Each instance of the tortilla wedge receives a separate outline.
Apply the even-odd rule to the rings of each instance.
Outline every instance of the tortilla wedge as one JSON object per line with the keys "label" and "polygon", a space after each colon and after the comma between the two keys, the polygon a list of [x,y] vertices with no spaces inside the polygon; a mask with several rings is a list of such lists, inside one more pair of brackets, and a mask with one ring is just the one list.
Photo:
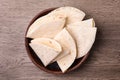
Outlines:
{"label": "tortilla wedge", "polygon": [[54,38],[54,36],[62,30],[65,24],[66,18],[64,15],[51,16],[45,15],[47,16],[44,16],[36,20],[30,27],[27,33],[27,36],[25,37],[32,38],[39,38],[43,37],[50,38]]}
{"label": "tortilla wedge", "polygon": [[80,21],[82,21],[85,16],[85,13],[82,11],[76,8],[67,6],[65,7],[61,7],[54,10],[47,15],[64,15],[62,14],[66,15],[67,18],[66,25],[72,23]]}
{"label": "tortilla wedge", "polygon": [[62,51],[60,54],[60,55],[69,54],[64,57],[60,59],[58,59],[59,56],[57,58],[57,59],[56,59],[59,66],[63,73],[72,65],[76,57],[76,53],[77,55],[76,50],[76,45],[73,39],[67,30],[64,28],[60,33],[56,35],[54,39],[59,42],[62,47],[63,50]]}
{"label": "tortilla wedge", "polygon": [[[78,49],[78,54],[77,58],[80,58],[87,54],[88,52],[91,48],[95,40],[95,39],[97,28],[92,25],[93,21],[92,23],[92,20],[88,21],[90,20],[87,20],[83,22],[79,22],[79,24],[73,24],[75,25],[72,24],[67,26],[67,29],[75,40],[77,44],[77,49],[78,47],[77,51]],[[83,24],[80,24],[81,23]]]}
{"label": "tortilla wedge", "polygon": [[62,50],[60,44],[54,40],[53,39],[45,38],[37,38],[33,40],[32,40],[30,44],[29,44],[33,50],[34,50],[37,55],[41,60],[44,65],[45,66],[46,66],[55,58],[59,55]]}

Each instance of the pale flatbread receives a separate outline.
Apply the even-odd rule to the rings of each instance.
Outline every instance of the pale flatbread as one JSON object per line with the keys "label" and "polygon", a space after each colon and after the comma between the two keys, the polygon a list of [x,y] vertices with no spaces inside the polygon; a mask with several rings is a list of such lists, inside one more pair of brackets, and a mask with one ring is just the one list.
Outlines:
{"label": "pale flatbread", "polygon": [[85,13],[82,11],[76,8],[67,6],[65,7],[61,7],[54,10],[47,15],[64,15],[62,14],[66,15],[67,18],[66,25],[72,23],[80,21],[82,21],[85,16]]}
{"label": "pale flatbread", "polygon": [[83,21],[79,21],[74,23],[68,24],[71,26],[81,26],[90,27],[92,27],[90,28],[95,27],[95,22],[93,18],[88,19]]}
{"label": "pale flatbread", "polygon": [[36,43],[43,44],[56,50],[57,51],[63,51],[61,49],[61,45],[56,41],[54,39],[46,38],[34,38],[36,39],[30,41],[33,43]]}
{"label": "pale flatbread", "polygon": [[54,36],[62,30],[65,24],[66,18],[64,15],[51,16],[47,15],[45,16],[44,16],[36,20],[30,27],[27,33],[27,36],[25,37],[32,38],[39,38],[43,37],[50,38],[54,38]]}
{"label": "pale flatbread", "polygon": [[97,28],[91,25],[92,21],[90,23],[87,19],[86,21],[82,22],[82,24],[72,25],[72,24],[67,26],[67,29],[75,40],[77,44],[77,49],[78,47],[77,51],[78,49],[78,54],[77,58],[80,58],[87,54],[89,50],[90,50],[95,40],[95,39]]}
{"label": "pale flatbread", "polygon": [[66,29],[64,28],[59,34],[58,33],[54,39],[59,42],[62,47],[63,50],[62,51],[60,54],[60,55],[69,54],[64,57],[60,59],[58,57],[60,56],[56,57],[58,58],[56,59],[59,66],[63,73],[72,65],[76,57],[76,53],[77,55],[76,50],[76,45],[73,39]]}
{"label": "pale flatbread", "polygon": [[41,60],[44,65],[45,66],[46,66],[55,58],[59,55],[62,50],[60,44],[54,40],[53,39],[43,38],[40,38],[32,40],[30,44],[29,44],[33,50],[34,50],[37,55]]}

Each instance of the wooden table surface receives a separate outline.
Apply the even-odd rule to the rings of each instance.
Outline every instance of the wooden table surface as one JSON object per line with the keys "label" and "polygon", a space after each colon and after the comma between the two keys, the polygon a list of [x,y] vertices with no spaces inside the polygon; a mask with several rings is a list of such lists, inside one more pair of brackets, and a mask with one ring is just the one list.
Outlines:
{"label": "wooden table surface", "polygon": [[[0,80],[120,80],[120,0],[0,0]],[[92,17],[94,18],[96,22],[96,26],[98,29],[97,37],[94,45],[90,53],[91,54],[87,60],[84,65],[83,65],[78,69],[70,73],[63,75],[55,75],[44,72],[36,67],[31,61],[29,58],[25,49],[24,42],[24,35],[29,22],[30,22],[33,17],[39,12],[45,9],[53,7],[58,7],[61,6],[73,6],[82,10],[86,13],[89,18]]]}

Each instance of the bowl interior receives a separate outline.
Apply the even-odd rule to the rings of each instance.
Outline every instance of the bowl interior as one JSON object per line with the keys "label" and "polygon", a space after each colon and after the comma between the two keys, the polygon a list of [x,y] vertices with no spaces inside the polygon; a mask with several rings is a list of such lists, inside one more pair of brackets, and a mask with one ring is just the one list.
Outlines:
{"label": "bowl interior", "polygon": [[[29,44],[32,39],[28,38],[25,37],[25,44],[27,52],[30,58],[35,65],[41,69],[47,72],[57,74],[62,74],[62,73],[59,67],[56,62],[55,62],[51,64],[46,67],[45,68],[41,61],[32,49],[29,45]],[[85,61],[89,54],[88,52],[84,57],[77,59],[76,59],[72,65],[66,72],[69,72],[77,68]],[[26,36],[28,30],[30,26],[34,21],[40,17],[45,15],[52,11],[53,10],[57,8],[49,8],[51,9],[47,9],[37,14],[32,20],[28,26],[28,28],[27,28],[25,36]]]}

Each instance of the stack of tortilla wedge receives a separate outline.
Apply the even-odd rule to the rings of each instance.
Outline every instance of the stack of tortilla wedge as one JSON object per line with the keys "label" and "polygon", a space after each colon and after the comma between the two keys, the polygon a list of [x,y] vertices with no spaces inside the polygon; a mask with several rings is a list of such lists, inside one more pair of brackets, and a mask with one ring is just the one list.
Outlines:
{"label": "stack of tortilla wedge", "polygon": [[95,40],[96,33],[97,29],[95,26],[95,22],[94,22],[93,18],[92,18],[82,21],[85,16],[85,13],[82,11],[76,8],[66,6],[68,7],[61,7],[56,9],[44,16],[37,19],[30,27],[27,33],[26,37],[28,38],[32,38],[31,42],[29,44],[34,51],[40,59],[45,67],[50,64],[56,61],[60,68],[63,73],[74,63],[75,59],[81,58],[82,57],[86,55],[91,48]]}

